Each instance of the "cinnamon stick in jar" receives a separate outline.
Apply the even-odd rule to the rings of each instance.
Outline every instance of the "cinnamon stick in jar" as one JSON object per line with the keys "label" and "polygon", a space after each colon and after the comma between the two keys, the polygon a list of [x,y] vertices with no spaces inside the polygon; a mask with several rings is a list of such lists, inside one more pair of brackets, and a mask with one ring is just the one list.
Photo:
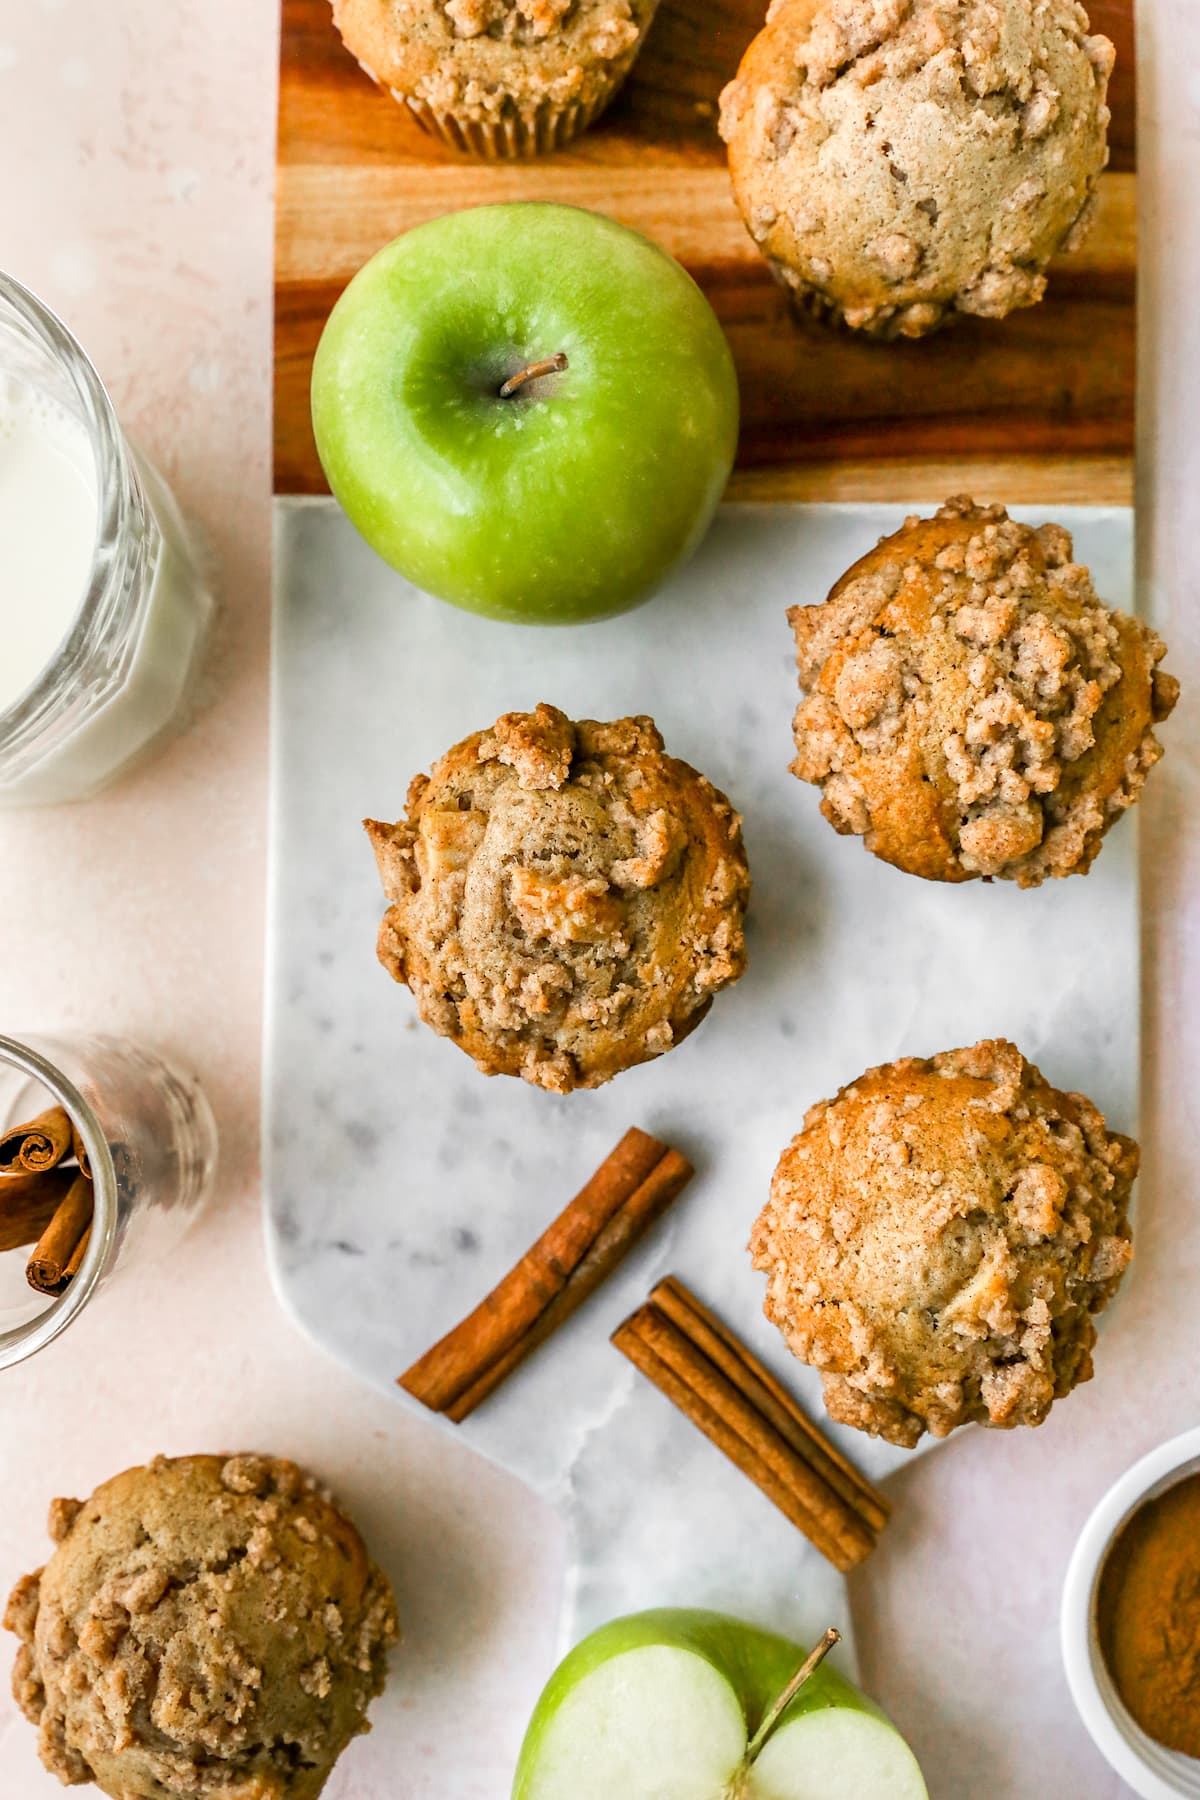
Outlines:
{"label": "cinnamon stick in jar", "polygon": [[8,1128],[0,1138],[0,1175],[33,1174],[50,1171],[73,1152],[73,1130],[70,1118],[62,1107],[54,1105],[29,1122]]}
{"label": "cinnamon stick in jar", "polygon": [[27,1282],[39,1293],[54,1296],[62,1291],[82,1260],[81,1242],[90,1230],[94,1207],[93,1184],[87,1176],[76,1172],[76,1177],[32,1253],[26,1270]]}
{"label": "cinnamon stick in jar", "polygon": [[679,1152],[636,1128],[629,1130],[603,1164],[519,1262],[478,1307],[399,1378],[399,1384],[422,1403],[459,1424],[596,1289],[675,1198],[693,1174],[691,1164]]}
{"label": "cinnamon stick in jar", "polygon": [[41,1174],[0,1177],[0,1254],[35,1244],[50,1223],[76,1178],[77,1170],[59,1167]]}
{"label": "cinnamon stick in jar", "polygon": [[73,1152],[80,1169],[85,1175],[92,1176],[88,1153],[81,1134],[76,1126],[72,1125],[72,1144]]}
{"label": "cinnamon stick in jar", "polygon": [[69,1283],[78,1272],[86,1255],[90,1244],[91,1228],[90,1223],[76,1246],[66,1267],[63,1279],[64,1285]]}

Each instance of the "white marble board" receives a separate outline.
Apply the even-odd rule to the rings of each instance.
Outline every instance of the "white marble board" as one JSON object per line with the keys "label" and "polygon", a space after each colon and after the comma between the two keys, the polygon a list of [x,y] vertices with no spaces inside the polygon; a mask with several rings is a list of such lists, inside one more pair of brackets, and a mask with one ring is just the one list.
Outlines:
{"label": "white marble board", "polygon": [[[299,1326],[364,1379],[410,1408],[394,1378],[474,1305],[561,1208],[631,1123],[685,1148],[699,1174],[664,1222],[564,1329],[456,1432],[558,1505],[572,1530],[572,1580],[562,1622],[565,1640],[618,1612],[669,1602],[721,1606],[808,1640],[833,1620],[849,1630],[844,1579],[608,1343],[609,1334],[666,1271],[675,1272],[732,1324],[820,1420],[819,1386],[761,1317],[762,1284],[743,1249],[777,1156],[810,1104],[879,1061],[1008,1034],[1060,1085],[1086,1089],[1121,1130],[1136,1128],[1139,988],[1136,827],[1121,823],[1091,876],[1023,894],[1007,884],[941,887],[898,874],[821,820],[815,793],[788,774],[795,682],[786,606],[820,599],[848,565],[901,520],[903,509],[873,506],[726,507],[697,561],[645,609],[596,626],[535,630],[492,624],[420,595],[374,557],[331,501],[277,501],[265,1139],[267,1236],[277,1295]],[[377,966],[373,947],[382,901],[362,817],[398,818],[410,776],[472,730],[545,698],[577,717],[653,713],[671,750],[703,770],[742,809],[753,880],[749,973],[683,1046],[595,1092],[559,1097],[479,1073],[463,1053],[419,1024],[411,998]],[[1133,519],[1125,510],[1057,509],[1110,602],[1132,605]],[[909,1454],[841,1431],[847,1453],[878,1479]]]}

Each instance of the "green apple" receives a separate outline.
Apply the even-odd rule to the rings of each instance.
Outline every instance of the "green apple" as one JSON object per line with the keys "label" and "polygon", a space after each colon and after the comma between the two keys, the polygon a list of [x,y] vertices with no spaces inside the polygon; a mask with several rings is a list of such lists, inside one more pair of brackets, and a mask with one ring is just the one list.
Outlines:
{"label": "green apple", "polygon": [[467,609],[510,621],[563,624],[617,614],[646,599],[701,542],[725,487],[736,450],[739,405],[736,375],[726,339],[704,295],[677,262],[645,238],[600,215],[560,204],[516,203],[467,210],[418,226],[383,249],[355,275],[327,321],[312,371],[312,412],[317,447],[330,487],[357,528],[381,556],[419,587]]}
{"label": "green apple", "polygon": [[788,1641],[717,1613],[661,1609],[618,1620],[590,1635],[562,1662],[539,1699],[520,1754],[511,1800],[928,1800],[926,1786],[910,1748],[881,1711],[821,1660],[838,1636],[832,1630],[809,1657]]}

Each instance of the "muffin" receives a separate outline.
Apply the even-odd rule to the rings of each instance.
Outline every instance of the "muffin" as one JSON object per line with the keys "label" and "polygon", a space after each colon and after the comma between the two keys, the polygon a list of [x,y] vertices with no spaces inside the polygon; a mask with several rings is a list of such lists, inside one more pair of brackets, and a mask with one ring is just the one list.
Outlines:
{"label": "muffin", "polygon": [[386,1651],[398,1636],[392,1592],[351,1524],[294,1464],[256,1455],[161,1458],[108,1480],[85,1502],[59,1499],[50,1508],[49,1531],[57,1547],[45,1567],[16,1584],[3,1623],[20,1638],[12,1687],[21,1709],[38,1726],[41,1760],[66,1786],[92,1782],[115,1800],[315,1800],[349,1739],[367,1729],[367,1704],[384,1687]]}
{"label": "muffin", "polygon": [[457,148],[490,158],[511,158],[560,148],[593,121],[614,96],[632,66],[657,8],[658,0],[333,0],[333,17],[347,47],[368,74],[408,108],[422,127]]}
{"label": "muffin", "polygon": [[423,1020],[465,1050],[485,1074],[510,1074],[557,1093],[592,1087],[675,1046],[702,1021],[716,992],[738,979],[746,963],[742,921],[750,887],[739,818],[727,799],[689,765],[666,755],[660,734],[649,717],[574,722],[544,703],[532,713],[511,713],[456,746],[409,787],[406,818],[395,824],[366,821],[389,904],[379,935],[378,956],[395,980],[410,986]]}
{"label": "muffin", "polygon": [[829,1417],[910,1448],[928,1431],[941,1438],[967,1421],[1002,1428],[1042,1423],[1054,1402],[1091,1377],[1095,1314],[1110,1300],[1132,1255],[1127,1207],[1139,1159],[1135,1142],[1107,1131],[1103,1117],[1085,1097],[1055,1091],[1012,1044],[994,1040],[924,1060],[909,1058],[876,1069],[807,1113],[802,1131],[783,1153],[749,1245],[755,1267],[768,1276],[765,1310],[796,1356],[820,1370]]}
{"label": "muffin", "polygon": [[1033,888],[1046,878],[1087,873],[1112,822],[1137,800],[1148,771],[1163,753],[1151,727],[1168,716],[1178,698],[1178,683],[1158,668],[1166,648],[1153,630],[1101,602],[1086,568],[1074,562],[1071,534],[1053,523],[1033,529],[1010,520],[1004,509],[955,498],[928,521],[912,517],[849,570],[823,604],[790,609],[802,699],[794,718],[795,776],[823,788],[821,811],[841,834],[861,834],[873,854],[912,874],[948,882],[997,877]]}
{"label": "muffin", "polygon": [[721,132],[727,142],[735,198],[749,231],[800,307],[880,337],[923,337],[958,312],[998,319],[1043,297],[1050,258],[1082,241],[1108,154],[1106,93],[1115,53],[1109,39],[1089,33],[1088,17],[1076,0],[774,0],[766,23],[722,97]]}

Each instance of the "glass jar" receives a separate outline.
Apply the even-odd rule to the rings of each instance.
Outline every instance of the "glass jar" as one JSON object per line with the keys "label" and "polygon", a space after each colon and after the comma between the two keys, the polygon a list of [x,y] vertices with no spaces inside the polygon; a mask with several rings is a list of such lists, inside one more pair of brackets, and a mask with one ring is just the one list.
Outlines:
{"label": "glass jar", "polygon": [[194,1220],[211,1192],[216,1170],[217,1134],[211,1110],[201,1089],[157,1057],[124,1040],[109,1037],[65,1038],[36,1036],[19,1041],[0,1036],[0,1135],[56,1104],[67,1112],[87,1155],[95,1193],[89,1245],[80,1268],[62,1294],[51,1301],[29,1288],[23,1276],[28,1249],[0,1254],[0,1369],[15,1365],[57,1338],[115,1271],[143,1266],[170,1251]]}
{"label": "glass jar", "polygon": [[167,731],[179,712],[197,666],[213,606],[176,504],[160,475],[127,444],[96,370],[65,326],[22,285],[0,272],[0,645],[0,807],[81,800],[109,782]]}

